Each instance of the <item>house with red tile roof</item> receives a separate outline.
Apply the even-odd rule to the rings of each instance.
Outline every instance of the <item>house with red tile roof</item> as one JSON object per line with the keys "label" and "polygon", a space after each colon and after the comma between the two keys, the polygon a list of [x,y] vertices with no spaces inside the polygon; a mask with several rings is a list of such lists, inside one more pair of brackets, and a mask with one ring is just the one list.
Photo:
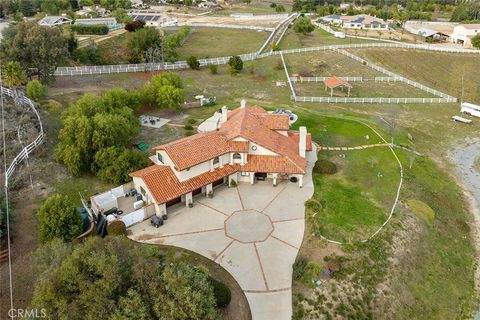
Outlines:
{"label": "house with red tile roof", "polygon": [[154,164],[146,168],[130,173],[134,187],[147,205],[154,205],[156,214],[160,216],[166,214],[169,206],[182,202],[189,207],[193,202],[193,196],[201,194],[208,196],[212,195],[215,187],[221,185],[234,185],[238,183],[256,183],[260,181],[267,181],[275,187],[280,180],[295,178],[301,188],[307,166],[306,153],[312,150],[311,136],[303,126],[297,131],[290,130],[288,114],[272,114],[259,107],[247,107],[244,100],[239,108],[230,111],[224,106],[219,112],[220,116],[215,117],[217,123],[207,132],[203,132],[155,147],[155,155],[152,159]]}

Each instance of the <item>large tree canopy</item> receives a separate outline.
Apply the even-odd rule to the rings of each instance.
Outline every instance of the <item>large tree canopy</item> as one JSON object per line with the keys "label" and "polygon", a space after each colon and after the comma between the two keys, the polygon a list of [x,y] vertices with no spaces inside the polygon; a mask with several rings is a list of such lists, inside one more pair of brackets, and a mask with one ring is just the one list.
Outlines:
{"label": "large tree canopy", "polygon": [[117,88],[106,92],[100,97],[87,93],[68,109],[62,116],[63,127],[59,133],[59,142],[56,147],[55,154],[58,160],[66,165],[69,171],[75,176],[91,169],[92,162],[96,153],[104,148],[113,147],[124,148],[137,133],[139,128],[138,120],[133,114],[132,108],[138,107],[139,101],[136,93]]}
{"label": "large tree canopy", "polygon": [[108,319],[118,320],[135,319],[164,319],[181,320],[185,319],[200,320],[218,319],[219,315],[216,309],[213,289],[206,272],[182,263],[167,264],[154,247],[136,246],[129,240],[124,237],[108,237],[104,239],[92,236],[82,244],[76,246],[70,254],[66,254],[68,248],[57,243],[44,249],[47,252],[35,254],[41,259],[38,265],[43,267],[39,272],[42,276],[35,288],[32,305],[33,308],[45,308],[48,319],[69,319],[73,320]]}
{"label": "large tree canopy", "polygon": [[31,73],[38,74],[42,81],[50,81],[53,77],[54,72],[57,66],[68,56],[67,40],[59,28],[52,28],[40,26],[35,22],[23,21],[15,25],[9,26],[4,34],[0,47],[0,60],[7,61],[17,61],[26,69]]}
{"label": "large tree canopy", "polygon": [[38,216],[40,239],[42,242],[46,242],[56,238],[66,241],[70,241],[81,233],[82,229],[82,218],[80,214],[73,203],[68,197],[60,195],[55,195],[48,198],[39,210]]}

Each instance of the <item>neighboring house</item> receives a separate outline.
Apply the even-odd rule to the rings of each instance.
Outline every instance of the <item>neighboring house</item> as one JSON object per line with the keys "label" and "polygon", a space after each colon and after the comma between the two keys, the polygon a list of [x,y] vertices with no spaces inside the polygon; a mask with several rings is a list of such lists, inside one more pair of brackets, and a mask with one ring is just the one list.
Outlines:
{"label": "neighboring house", "polygon": [[426,28],[421,28],[415,31],[417,32],[415,33],[425,38],[426,41],[439,42],[444,42],[448,41],[449,37],[447,34],[433,30]]}
{"label": "neighboring house", "polygon": [[116,18],[90,18],[88,19],[76,19],[74,24],[77,25],[105,25],[109,27],[109,29],[114,29],[118,27],[118,24]]}
{"label": "neighboring house", "polygon": [[480,33],[480,24],[460,24],[462,25],[455,26],[452,34],[451,35],[451,39],[452,43],[460,44],[465,47],[468,48],[472,47],[471,40],[474,36]]}
{"label": "neighboring house", "polygon": [[132,10],[127,14],[134,20],[140,20],[144,21],[146,26],[153,27],[158,27],[177,26],[177,20],[172,18],[166,13],[155,10]]}
{"label": "neighboring house", "polygon": [[385,20],[364,14],[351,16],[345,15],[340,15],[336,14],[331,16],[322,17],[320,20],[323,22],[332,24],[343,28],[352,29],[380,30],[389,30],[389,24]]}
{"label": "neighboring house", "polygon": [[72,23],[72,20],[66,17],[62,16],[46,16],[37,22],[41,26],[47,26],[49,27],[63,25]]}
{"label": "neighboring house", "polygon": [[182,202],[188,206],[193,204],[193,196],[200,194],[211,195],[215,186],[240,182],[248,182],[253,184],[260,180],[270,181],[275,187],[279,180],[292,179],[302,187],[307,166],[306,153],[312,150],[311,136],[307,132],[305,127],[300,127],[299,131],[292,131],[289,127],[289,116],[285,114],[271,114],[258,107],[247,107],[243,100],[241,107],[231,111],[223,106],[216,126],[212,127],[213,131],[200,133],[156,147],[156,154],[152,159],[155,164],[130,174],[134,187],[141,196],[146,206],[153,204],[157,215],[161,216],[167,213],[167,207]]}

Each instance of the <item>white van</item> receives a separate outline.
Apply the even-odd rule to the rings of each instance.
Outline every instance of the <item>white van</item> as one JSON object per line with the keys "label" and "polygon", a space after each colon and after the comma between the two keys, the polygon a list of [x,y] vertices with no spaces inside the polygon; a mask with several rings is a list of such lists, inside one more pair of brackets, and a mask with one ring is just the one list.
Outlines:
{"label": "white van", "polygon": [[462,103],[461,106],[461,112],[467,114],[477,117],[480,117],[480,106],[470,103]]}
{"label": "white van", "polygon": [[343,32],[334,32],[334,36],[338,38],[346,38],[346,34]]}

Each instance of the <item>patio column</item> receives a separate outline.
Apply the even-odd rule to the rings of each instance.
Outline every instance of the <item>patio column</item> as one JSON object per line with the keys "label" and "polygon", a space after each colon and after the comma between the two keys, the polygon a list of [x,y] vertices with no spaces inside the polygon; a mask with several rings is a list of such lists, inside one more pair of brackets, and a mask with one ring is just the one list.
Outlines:
{"label": "patio column", "polygon": [[331,96],[333,96],[333,86],[331,89]]}
{"label": "patio column", "polygon": [[255,172],[250,172],[250,183],[253,185],[254,184]]}
{"label": "patio column", "polygon": [[206,191],[205,189],[206,195],[207,196],[212,195],[213,197],[213,184],[209,183],[211,184],[207,184],[206,187]]}
{"label": "patio column", "polygon": [[164,203],[159,204],[155,203],[154,205],[155,209],[155,212],[156,216],[161,217],[163,216],[161,215],[167,214],[166,204]]}
{"label": "patio column", "polygon": [[274,173],[273,176],[273,186],[276,187],[277,185],[277,181],[278,173]]}
{"label": "patio column", "polygon": [[299,187],[302,188],[303,186],[303,175],[299,175],[298,177]]}
{"label": "patio column", "polygon": [[193,199],[192,192],[188,192],[190,193],[185,194],[185,201],[186,207],[189,207],[190,204],[194,205],[193,204]]}

